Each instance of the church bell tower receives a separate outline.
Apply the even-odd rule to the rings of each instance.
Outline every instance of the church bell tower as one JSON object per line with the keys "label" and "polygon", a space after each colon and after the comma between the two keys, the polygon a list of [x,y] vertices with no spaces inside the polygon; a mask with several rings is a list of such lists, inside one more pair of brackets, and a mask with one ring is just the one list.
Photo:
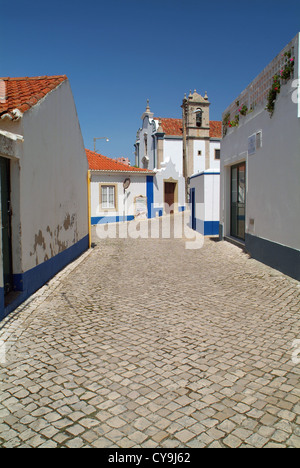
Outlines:
{"label": "church bell tower", "polygon": [[210,151],[210,127],[209,108],[210,104],[206,91],[204,97],[198,94],[195,89],[194,93],[190,92],[188,99],[185,94],[182,105],[183,127],[183,160],[185,167],[186,179],[194,173],[194,159],[195,155],[194,144],[196,140],[201,140],[205,142],[205,169],[209,169]]}

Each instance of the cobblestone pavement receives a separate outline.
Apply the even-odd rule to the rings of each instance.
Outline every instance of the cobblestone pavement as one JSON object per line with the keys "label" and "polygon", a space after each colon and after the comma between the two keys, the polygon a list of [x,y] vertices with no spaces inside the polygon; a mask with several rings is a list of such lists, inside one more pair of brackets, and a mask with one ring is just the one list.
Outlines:
{"label": "cobblestone pavement", "polygon": [[206,240],[203,249],[187,250],[183,239],[109,239],[99,241],[96,246],[71,265],[0,324],[0,447],[168,447],[300,447],[300,367],[295,340],[300,339],[299,303],[300,299],[299,283],[252,259],[237,247],[225,242]]}

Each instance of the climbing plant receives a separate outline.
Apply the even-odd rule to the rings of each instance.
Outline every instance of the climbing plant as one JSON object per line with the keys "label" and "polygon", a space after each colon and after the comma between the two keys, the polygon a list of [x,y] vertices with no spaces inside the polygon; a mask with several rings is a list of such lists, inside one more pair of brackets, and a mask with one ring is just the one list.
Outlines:
{"label": "climbing plant", "polygon": [[268,93],[267,98],[267,102],[266,109],[269,113],[271,118],[273,114],[275,109],[275,104],[278,94],[280,94],[282,84],[284,84],[293,76],[295,60],[295,57],[292,57],[291,49],[286,52],[281,56],[285,57],[285,62],[283,66],[280,71],[280,74],[274,74],[273,79],[272,85]]}

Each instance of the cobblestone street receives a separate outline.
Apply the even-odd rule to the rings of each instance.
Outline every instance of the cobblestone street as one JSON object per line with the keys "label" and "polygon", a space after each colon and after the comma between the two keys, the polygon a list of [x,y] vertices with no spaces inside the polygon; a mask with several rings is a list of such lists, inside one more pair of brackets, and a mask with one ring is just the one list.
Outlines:
{"label": "cobblestone street", "polygon": [[300,447],[300,365],[294,344],[300,337],[300,286],[298,282],[252,259],[240,249],[232,244],[207,239],[202,250],[186,250],[184,239],[98,239],[94,247],[66,269],[0,324],[0,447],[123,447]]}

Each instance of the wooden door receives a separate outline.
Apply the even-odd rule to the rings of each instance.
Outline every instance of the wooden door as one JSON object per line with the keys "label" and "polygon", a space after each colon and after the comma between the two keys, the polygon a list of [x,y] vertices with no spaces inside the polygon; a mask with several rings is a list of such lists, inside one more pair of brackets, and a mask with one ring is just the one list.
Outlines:
{"label": "wooden door", "polygon": [[164,191],[165,189],[164,197],[166,208],[167,214],[169,214],[174,213],[175,193],[176,183],[170,182],[165,182],[165,184]]}

